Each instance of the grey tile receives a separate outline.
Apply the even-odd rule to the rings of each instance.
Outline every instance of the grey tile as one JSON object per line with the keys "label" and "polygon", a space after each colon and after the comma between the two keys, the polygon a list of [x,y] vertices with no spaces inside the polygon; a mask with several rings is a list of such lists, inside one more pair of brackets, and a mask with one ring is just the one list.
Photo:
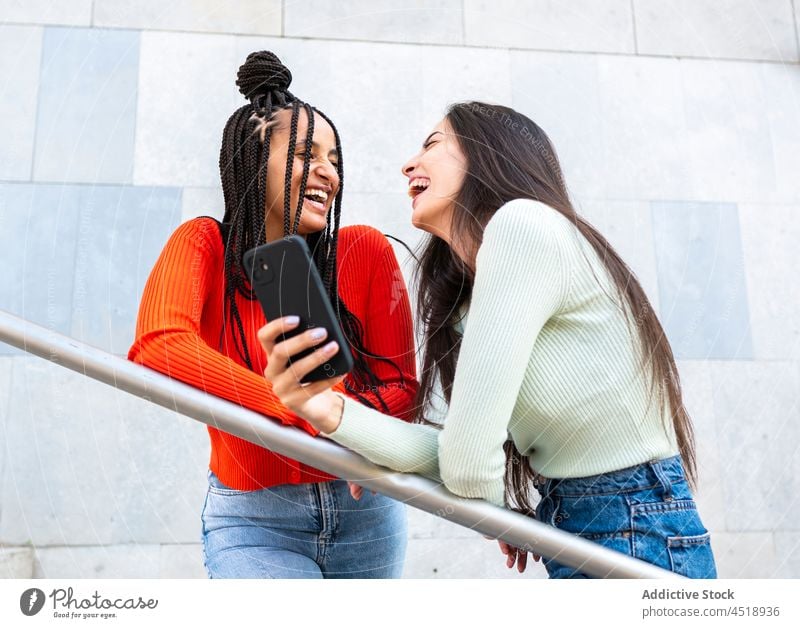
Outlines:
{"label": "grey tile", "polygon": [[137,185],[215,187],[219,185],[219,151],[224,125],[235,109],[246,102],[235,87],[236,73],[241,60],[236,57],[236,37],[224,36],[155,32],[144,32],[141,36],[139,91],[136,126],[134,181]]}
{"label": "grey tile", "polygon": [[702,361],[681,360],[678,365],[684,403],[692,421],[696,444],[696,457],[698,476],[698,487],[694,495],[702,521],[706,528],[716,533],[726,530],[726,509],[724,475],[727,472],[720,455],[719,440],[717,434],[717,419],[714,411],[713,388],[709,363]]}
{"label": "grey tile", "polygon": [[775,550],[777,558],[777,568],[774,577],[787,578],[800,578],[800,532],[792,531],[785,532],[776,532],[774,535]]}
{"label": "grey tile", "polygon": [[160,564],[158,578],[181,578],[206,579],[208,576],[203,561],[203,549],[201,543],[194,544],[166,545],[160,545]]}
{"label": "grey tile", "polygon": [[120,399],[120,457],[125,463],[128,472],[117,486],[118,503],[125,517],[115,522],[114,535],[116,539],[130,539],[135,542],[146,543],[156,542],[169,544],[198,542],[201,538],[201,525],[200,516],[205,498],[210,447],[207,429],[203,424],[133,396],[123,395]]}
{"label": "grey tile", "polygon": [[800,205],[758,205],[744,204],[739,207],[742,241],[745,262],[754,351],[756,359],[800,359],[800,290],[795,273],[796,250],[800,229],[796,217]]}
{"label": "grey tile", "polygon": [[126,477],[127,466],[120,457],[119,439],[120,425],[117,392],[112,388],[47,361],[32,357],[14,359],[9,417],[6,426],[7,456],[1,494],[3,509],[0,521],[0,542],[14,544],[52,545],[65,544],[103,544],[112,542],[114,521],[127,515],[119,507],[118,488]]}
{"label": "grey tile", "polygon": [[785,0],[762,0],[756,3],[739,0],[674,0],[670,2],[655,0],[633,0],[638,53],[677,56],[691,56],[717,58],[758,59],[788,62],[799,60],[792,13],[792,2]]}
{"label": "grey tile", "polygon": [[472,45],[574,51],[634,53],[633,19],[629,0],[574,0],[569,3],[554,3],[549,0],[464,0],[465,44]]}
{"label": "grey tile", "polygon": [[600,115],[602,122],[599,129],[602,134],[605,151],[604,158],[595,165],[605,173],[607,198],[656,199],[694,198],[691,173],[687,157],[688,134],[685,117],[680,62],[676,60],[614,55],[597,57]]}
{"label": "grey tile", "polygon": [[405,43],[434,43],[457,44],[462,43],[462,3],[458,0],[408,0],[399,4],[396,0],[351,0],[346,3],[333,3],[321,0],[290,1],[285,3],[285,37],[314,37],[340,39],[355,39],[377,41],[397,41]]}
{"label": "grey tile", "polygon": [[7,579],[25,579],[32,578],[34,569],[33,550],[28,547],[4,547],[0,549],[0,578]]}
{"label": "grey tile", "polygon": [[0,179],[9,180],[30,180],[36,116],[36,106],[41,58],[42,27],[31,27],[0,25],[0,72],[4,87],[0,89],[0,131],[4,140],[0,144]]}
{"label": "grey tile", "polygon": [[119,186],[86,186],[82,191],[75,259],[73,307],[71,337],[116,354],[126,354],[134,338],[135,322],[142,290],[153,265],[170,234],[180,222],[181,190],[176,188],[158,188]]}
{"label": "grey tile", "polygon": [[34,166],[34,179],[41,181],[107,183],[126,183],[132,181],[133,153],[136,112],[139,50],[139,34],[133,31],[50,27],[44,30]]}
{"label": "grey tile", "polygon": [[732,579],[758,579],[779,577],[778,572],[779,565],[776,555],[772,533],[756,533],[730,532],[712,534],[711,541],[719,578]]}
{"label": "grey tile", "polygon": [[60,0],[0,0],[0,13],[4,22],[19,23],[30,23],[42,25],[49,24],[76,26],[90,26],[92,17],[92,0],[71,0],[67,3]]}
{"label": "grey tile", "polygon": [[[126,353],[132,339],[139,297],[154,262],[167,238],[180,220],[181,191],[173,188],[144,188],[101,186],[2,184],[0,188],[0,214],[4,228],[0,233],[0,260],[4,267],[17,269],[0,288],[0,307],[39,324],[116,353]],[[15,353],[3,343],[0,353]]]}
{"label": "grey tile", "polygon": [[200,216],[210,216],[222,221],[224,214],[224,200],[221,188],[197,188],[189,187],[183,189],[182,198],[181,221],[184,222]]}
{"label": "grey tile", "polygon": [[160,547],[156,545],[103,545],[101,546],[75,547],[68,546],[58,547],[35,548],[36,560],[34,577],[53,579],[122,578],[153,579],[159,576]]}
{"label": "grey tile", "polygon": [[727,532],[766,532],[795,529],[800,515],[800,502],[795,498],[800,490],[800,451],[797,447],[800,426],[797,401],[800,396],[800,376],[796,363],[788,362],[711,362],[714,405],[721,464],[721,476],[725,494]]}
{"label": "grey tile", "polygon": [[[763,190],[760,203],[773,197],[776,202],[788,202],[800,204],[800,179],[797,175],[800,170],[800,96],[800,74],[796,70],[796,65],[766,63],[758,65],[760,87],[764,96],[759,100],[765,109],[773,153],[775,173],[775,182],[773,190]],[[796,7],[800,6],[800,2],[795,2]]]}
{"label": "grey tile", "polygon": [[[443,116],[447,107],[455,102],[466,101],[479,101],[510,106],[512,99],[511,55],[508,50],[444,47],[431,47],[423,51],[422,68],[413,71],[417,93],[422,102],[424,120],[430,120],[431,127]],[[401,119],[401,123],[404,127],[413,121],[410,119]],[[419,137],[417,143],[422,144],[424,137]]]}
{"label": "grey tile", "polygon": [[94,26],[157,30],[201,31],[206,32],[281,35],[282,0],[238,0],[234,2],[221,3],[214,0],[171,0],[167,3],[156,0],[94,0]]}
{"label": "grey tile", "polygon": [[604,167],[607,157],[602,130],[604,122],[600,114],[600,95],[598,77],[597,57],[592,55],[566,55],[511,51],[511,72],[514,108],[526,115],[547,133],[554,146],[562,167],[568,188],[577,195],[594,198],[607,198],[607,173]]}
{"label": "grey tile", "polygon": [[14,358],[13,391],[6,431],[7,456],[0,503],[4,504],[0,521],[0,543],[46,545],[101,545],[125,543],[192,543],[200,540],[200,513],[203,501],[209,448],[205,426],[39,358]]}
{"label": "grey tile", "polygon": [[747,359],[753,356],[749,325],[749,314],[737,210],[735,205],[721,203],[653,202],[652,215],[659,280],[661,320],[677,358],[692,359]]}
{"label": "grey tile", "polygon": [[[78,213],[81,201],[81,190],[74,186],[18,184],[0,184],[0,267],[11,270],[0,286],[0,308],[61,333],[68,334],[70,330]],[[0,354],[19,353],[4,344],[0,344]]]}
{"label": "grey tile", "polygon": [[588,220],[610,243],[634,273],[657,313],[659,309],[659,300],[657,274],[651,217],[649,204],[645,202],[585,200],[578,203],[578,212]]}
{"label": "grey tile", "polygon": [[438,538],[430,539],[413,538],[409,539],[403,578],[435,579],[450,578],[499,578],[542,579],[548,577],[542,563],[536,563],[528,556],[528,566],[524,574],[519,574],[515,569],[508,569],[505,564],[505,556],[500,552],[497,542],[485,539],[478,534],[471,538],[442,539]]}
{"label": "grey tile", "polygon": [[[776,157],[773,146],[773,129],[783,131],[797,124],[797,105],[786,87],[776,90],[781,96],[780,105],[771,104],[773,84],[766,80],[760,64],[740,62],[720,62],[708,60],[680,60],[680,66],[686,128],[685,155],[690,195],[679,197],[706,201],[757,202],[777,200],[778,194],[786,194],[788,185],[777,181]],[[782,107],[788,117],[783,124],[776,118],[774,126],[770,127],[770,111]],[[799,144],[796,130],[784,140],[777,140],[785,151]],[[798,163],[795,156],[783,172],[788,175],[791,163]],[[799,82],[794,81],[795,91]]]}

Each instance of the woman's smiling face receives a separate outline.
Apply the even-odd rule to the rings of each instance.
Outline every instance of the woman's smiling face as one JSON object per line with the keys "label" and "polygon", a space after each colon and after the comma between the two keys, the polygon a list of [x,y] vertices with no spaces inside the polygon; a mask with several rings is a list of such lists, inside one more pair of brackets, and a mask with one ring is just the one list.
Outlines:
{"label": "woman's smiling face", "polygon": [[467,161],[458,140],[446,119],[442,119],[436,126],[423,143],[421,150],[402,166],[402,172],[408,179],[408,192],[412,199],[412,224],[418,228],[449,241],[448,234],[457,196],[463,184],[467,167]]}
{"label": "woman's smiling face", "polygon": [[290,225],[294,223],[300,193],[307,142],[311,144],[311,156],[303,206],[297,232],[302,236],[323,230],[326,226],[328,213],[337,194],[340,182],[337,167],[339,157],[336,148],[336,136],[330,124],[315,112],[313,137],[308,137],[308,119],[305,109],[300,109],[297,127],[297,138],[294,154],[288,155],[292,109],[285,109],[276,113],[268,124],[272,127],[270,139],[270,149],[267,171],[266,212],[267,242],[283,237],[283,213],[285,193],[285,179],[287,159],[293,161],[290,191]]}

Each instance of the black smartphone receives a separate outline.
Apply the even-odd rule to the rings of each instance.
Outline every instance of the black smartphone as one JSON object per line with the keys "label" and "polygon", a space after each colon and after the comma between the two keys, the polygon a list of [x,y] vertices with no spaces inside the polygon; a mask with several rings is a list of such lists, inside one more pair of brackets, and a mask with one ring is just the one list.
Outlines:
{"label": "black smartphone", "polygon": [[247,251],[243,258],[245,269],[268,322],[286,316],[297,315],[301,320],[296,328],[278,337],[279,341],[296,335],[314,327],[323,327],[329,333],[319,344],[292,357],[290,363],[301,359],[334,339],[338,344],[339,350],[331,359],[316,368],[301,379],[302,384],[347,374],[352,370],[354,363],[349,347],[337,319],[305,240],[300,236],[292,235]]}

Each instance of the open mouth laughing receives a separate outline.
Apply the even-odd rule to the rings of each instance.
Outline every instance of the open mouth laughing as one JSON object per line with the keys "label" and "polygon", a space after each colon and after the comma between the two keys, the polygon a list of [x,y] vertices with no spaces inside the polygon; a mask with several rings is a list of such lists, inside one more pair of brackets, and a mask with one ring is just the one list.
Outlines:
{"label": "open mouth laughing", "polygon": [[412,207],[415,207],[417,200],[421,194],[423,194],[430,184],[430,179],[422,177],[415,177],[409,180],[408,194],[412,199]]}
{"label": "open mouth laughing", "polygon": [[304,206],[321,214],[326,214],[326,204],[331,190],[320,188],[306,188],[304,196]]}

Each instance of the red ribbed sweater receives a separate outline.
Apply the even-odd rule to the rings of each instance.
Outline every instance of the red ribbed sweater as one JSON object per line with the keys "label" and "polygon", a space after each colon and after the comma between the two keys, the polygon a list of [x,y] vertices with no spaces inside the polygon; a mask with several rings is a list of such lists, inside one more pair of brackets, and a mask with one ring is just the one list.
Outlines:
{"label": "red ribbed sweater", "polygon": [[[267,360],[255,333],[267,322],[259,305],[236,295],[253,368],[252,372],[236,352],[231,324],[222,334],[224,288],[223,243],[217,222],[202,216],[180,225],[168,240],[145,285],[137,320],[136,337],[127,358],[214,395],[315,435],[319,432],[280,403],[263,374]],[[380,392],[393,415],[409,421],[417,386],[411,311],[405,284],[391,245],[377,229],[359,225],[339,229],[338,257],[339,293],[349,310],[359,318],[364,330],[364,344],[370,352],[391,358],[403,372],[404,383],[393,366],[370,359],[371,370],[385,383]],[[240,490],[252,490],[280,484],[328,481],[334,476],[209,426],[211,445],[210,468],[226,486]],[[374,390],[357,391],[380,408]],[[336,389],[345,394],[343,383]]]}

